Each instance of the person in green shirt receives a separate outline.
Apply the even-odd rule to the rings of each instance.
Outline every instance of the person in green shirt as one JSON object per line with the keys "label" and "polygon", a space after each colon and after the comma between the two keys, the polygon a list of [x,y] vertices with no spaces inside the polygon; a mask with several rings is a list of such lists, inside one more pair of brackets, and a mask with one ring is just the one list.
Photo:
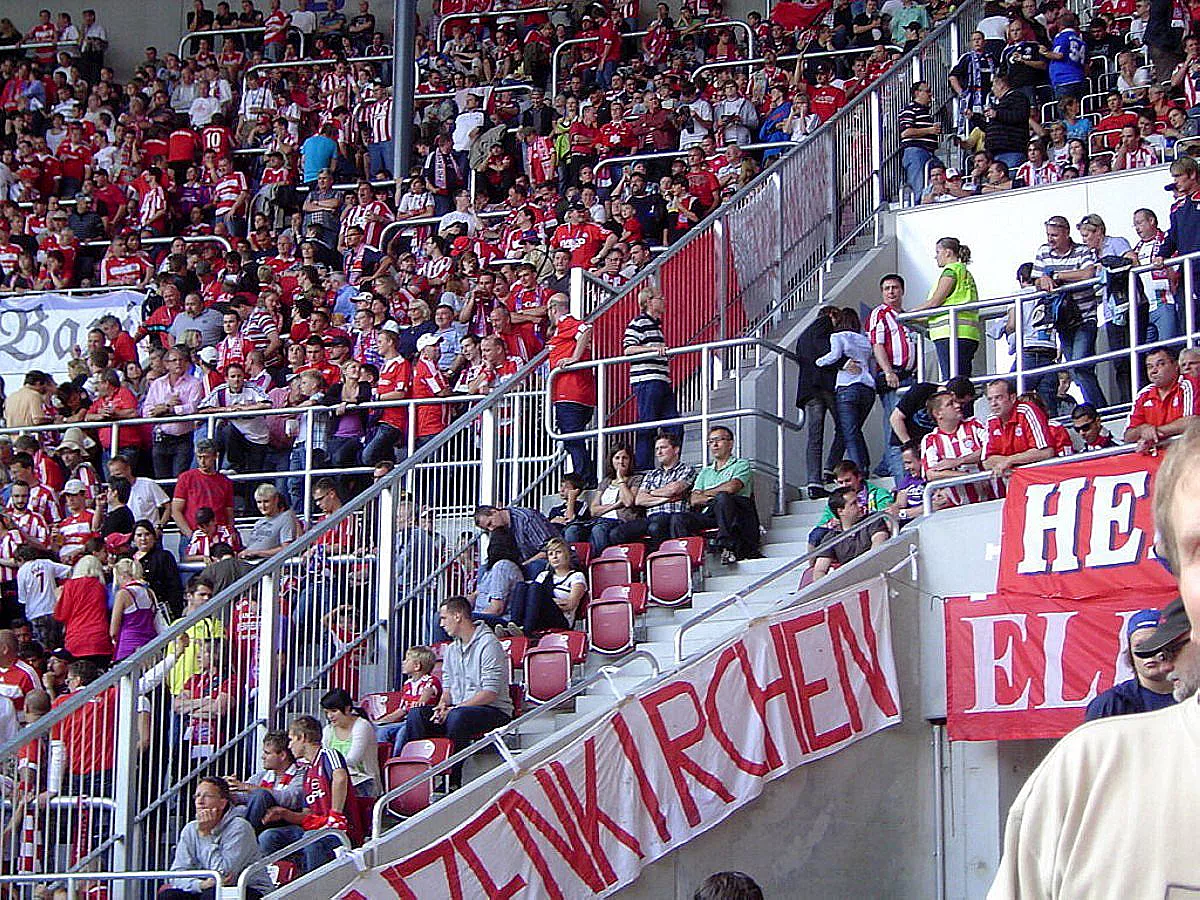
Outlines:
{"label": "person in green shirt", "polygon": [[734,434],[729,428],[717,425],[709,429],[708,446],[713,461],[698,472],[689,500],[689,509],[670,515],[670,537],[680,538],[699,534],[708,529],[716,528],[718,533],[714,543],[721,549],[721,560],[724,565],[734,565],[739,559],[759,556],[759,521],[753,498],[753,474],[749,460],[733,456]]}
{"label": "person in green shirt", "polygon": [[[834,476],[839,489],[854,489],[865,514],[870,514],[890,507],[893,502],[892,494],[884,488],[866,481],[865,473],[851,460],[844,460],[834,467]],[[819,520],[808,536],[808,544],[810,552],[818,548],[827,538],[841,530],[839,518],[831,508],[826,506]]]}
{"label": "person in green shirt", "polygon": [[[971,258],[970,248],[954,237],[944,237],[936,243],[935,260],[942,270],[930,297],[914,309],[930,310],[972,303],[979,300],[976,283],[968,268]],[[957,367],[952,372],[951,359],[951,333],[950,316],[946,314],[930,316],[928,320],[929,336],[934,342],[943,380],[956,376],[971,376],[974,357],[979,346],[981,333],[978,311],[970,310],[956,315]]]}

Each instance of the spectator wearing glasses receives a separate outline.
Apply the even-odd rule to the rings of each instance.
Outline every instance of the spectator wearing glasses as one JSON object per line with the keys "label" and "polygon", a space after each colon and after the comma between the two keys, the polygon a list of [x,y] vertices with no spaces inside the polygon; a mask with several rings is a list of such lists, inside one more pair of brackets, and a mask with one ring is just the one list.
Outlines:
{"label": "spectator wearing glasses", "polygon": [[1118,446],[1118,443],[1109,431],[1101,423],[1098,411],[1090,404],[1079,404],[1071,411],[1072,427],[1083,443],[1082,452],[1086,452]]}
{"label": "spectator wearing glasses", "polygon": [[671,515],[670,537],[684,537],[697,534],[714,527],[719,531],[715,542],[721,551],[722,565],[733,565],[741,558],[758,556],[759,522],[753,499],[753,474],[750,461],[733,455],[734,433],[725,426],[714,426],[709,430],[708,444],[712,462],[700,470],[693,484],[688,510]]}
{"label": "spectator wearing glasses", "polygon": [[1085,721],[1156,710],[1174,704],[1173,684],[1168,677],[1173,669],[1174,651],[1189,628],[1181,600],[1176,599],[1164,609],[1160,627],[1160,612],[1154,609],[1145,609],[1133,614],[1126,626],[1126,656],[1135,677],[1119,683],[1097,696],[1088,706],[1085,713]]}

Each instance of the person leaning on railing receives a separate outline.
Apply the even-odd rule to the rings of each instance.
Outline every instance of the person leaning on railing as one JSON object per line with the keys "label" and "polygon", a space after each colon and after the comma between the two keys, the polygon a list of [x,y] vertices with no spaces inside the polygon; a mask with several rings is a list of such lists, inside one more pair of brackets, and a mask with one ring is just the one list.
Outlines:
{"label": "person leaning on railing", "polygon": [[1200,387],[1190,378],[1182,375],[1173,348],[1161,347],[1147,353],[1145,362],[1148,385],[1140,391],[1132,404],[1129,423],[1123,438],[1128,442],[1136,442],[1140,453],[1154,453],[1161,443],[1171,437],[1182,434],[1200,412]]}
{"label": "person leaning on railing", "polygon": [[[819,550],[813,564],[814,580],[828,574],[835,564],[842,565],[880,545],[888,539],[890,533],[886,522],[881,519],[874,527],[861,529],[850,535],[830,544],[827,549]],[[836,489],[828,498],[828,508],[838,522],[841,534],[851,531],[867,514],[859,499],[857,491],[849,487]]]}

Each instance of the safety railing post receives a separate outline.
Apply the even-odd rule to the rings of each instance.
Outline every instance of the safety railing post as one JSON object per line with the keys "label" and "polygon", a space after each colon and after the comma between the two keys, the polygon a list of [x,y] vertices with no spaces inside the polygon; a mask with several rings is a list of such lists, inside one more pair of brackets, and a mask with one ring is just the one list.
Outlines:
{"label": "safety railing post", "polygon": [[1183,285],[1184,311],[1186,334],[1186,346],[1191,349],[1195,344],[1195,296],[1194,269],[1195,261],[1189,261],[1182,264],[1183,272]]}
{"label": "safety railing post", "polygon": [[949,338],[949,377],[957,377],[960,373],[960,367],[958,340],[958,316],[956,308],[952,306],[948,308],[950,333]]}
{"label": "safety railing post", "polygon": [[1127,289],[1128,307],[1127,315],[1130,377],[1130,398],[1135,398],[1139,390],[1140,376],[1139,356],[1138,349],[1139,343],[1140,325],[1136,289],[1137,277],[1131,267],[1127,275],[1128,281]]}
{"label": "safety railing post", "polygon": [[1014,336],[1015,340],[1016,372],[1017,394],[1025,393],[1025,363],[1024,359],[1025,347],[1025,336],[1024,332],[1025,314],[1024,303],[1019,297],[1015,303],[1014,309],[1015,327]]}
{"label": "safety railing post", "polygon": [[[113,845],[112,853],[113,869],[117,871],[136,871],[141,867],[140,854],[142,843],[136,834],[137,791],[140,756],[137,747],[138,725],[138,703],[137,676],[136,671],[122,677],[117,688],[117,716],[115,765],[113,769],[114,810],[113,833],[121,836]],[[125,892],[123,886],[116,894],[117,900],[124,900]],[[105,736],[97,736],[100,741]]]}
{"label": "safety railing post", "polygon": [[713,236],[714,296],[716,301],[719,326],[718,333],[720,339],[727,339],[727,309],[729,304],[727,278],[727,247],[726,220],[724,216],[719,216],[712,222]]}
{"label": "safety railing post", "polygon": [[259,618],[257,652],[257,683],[255,701],[256,718],[259,722],[257,741],[258,749],[261,754],[263,739],[274,723],[276,702],[279,695],[278,668],[277,663],[284,648],[276,645],[282,633],[277,627],[279,598],[276,588],[276,573],[268,572],[263,575],[259,584]]}
{"label": "safety railing post", "polygon": [[883,135],[882,108],[880,94],[877,90],[871,92],[869,99],[869,149],[871,160],[871,170],[873,174],[873,188],[872,192],[873,212],[878,212],[885,202],[885,197],[883,179],[883,158],[882,149]]}
{"label": "safety railing post", "polygon": [[304,521],[306,525],[311,525],[312,519],[312,504],[311,500],[312,488],[314,413],[310,411],[304,414],[304,433],[305,437],[303,490],[304,494]]}
{"label": "safety railing post", "polygon": [[[777,254],[775,254],[776,288],[771,304],[777,308],[784,298],[786,280],[785,275],[785,232],[783,203],[784,189],[782,173],[777,171],[770,181],[774,184],[775,196],[776,227],[774,235],[777,245]],[[733,337],[727,333],[723,330],[722,337]]]}
{"label": "safety railing post", "polygon": [[784,358],[777,356],[774,362],[776,370],[776,415],[778,420],[775,424],[776,435],[777,483],[776,513],[782,515],[786,513],[786,497],[787,473],[784,419],[787,414],[785,405],[786,385],[786,369]]}
{"label": "safety railing post", "polygon": [[482,411],[480,422],[480,491],[479,502],[483,505],[493,505],[496,500],[496,476],[498,472],[497,443],[497,417],[493,407]]}
{"label": "safety railing post", "polygon": [[378,532],[376,610],[376,617],[381,626],[381,636],[379,642],[379,665],[389,686],[393,686],[393,661],[400,649],[393,645],[397,639],[394,617],[396,599],[395,576],[397,511],[394,486],[388,486],[380,494],[378,500]]}

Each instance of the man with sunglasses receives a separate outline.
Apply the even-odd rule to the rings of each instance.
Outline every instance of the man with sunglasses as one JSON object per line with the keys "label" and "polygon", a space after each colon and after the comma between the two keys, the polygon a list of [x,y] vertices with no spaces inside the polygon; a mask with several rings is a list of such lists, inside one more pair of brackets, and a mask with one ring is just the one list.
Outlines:
{"label": "man with sunglasses", "polygon": [[1072,427],[1083,443],[1081,452],[1085,452],[1116,447],[1118,443],[1109,431],[1101,423],[1099,413],[1093,405],[1085,403],[1075,406],[1071,413]]}
{"label": "man with sunglasses", "polygon": [[1143,609],[1131,616],[1126,627],[1127,645],[1126,652],[1127,660],[1134,672],[1134,677],[1117,684],[1094,699],[1088,706],[1085,713],[1085,721],[1114,716],[1145,712],[1162,708],[1174,704],[1173,684],[1168,677],[1173,669],[1174,652],[1171,648],[1187,630],[1186,615],[1182,616],[1184,631],[1174,630],[1174,643],[1164,643],[1161,635],[1175,626],[1175,622],[1167,623],[1167,614],[1178,604],[1178,612],[1182,614],[1182,604],[1178,599],[1168,606],[1164,612],[1161,626],[1159,611],[1152,609]]}
{"label": "man with sunglasses", "polygon": [[1148,634],[1132,651],[1135,659],[1169,666],[1166,678],[1175,703],[1181,703],[1193,696],[1200,687],[1200,655],[1195,644],[1189,642],[1191,626],[1182,598],[1177,598],[1167,605],[1159,616],[1156,630]]}

